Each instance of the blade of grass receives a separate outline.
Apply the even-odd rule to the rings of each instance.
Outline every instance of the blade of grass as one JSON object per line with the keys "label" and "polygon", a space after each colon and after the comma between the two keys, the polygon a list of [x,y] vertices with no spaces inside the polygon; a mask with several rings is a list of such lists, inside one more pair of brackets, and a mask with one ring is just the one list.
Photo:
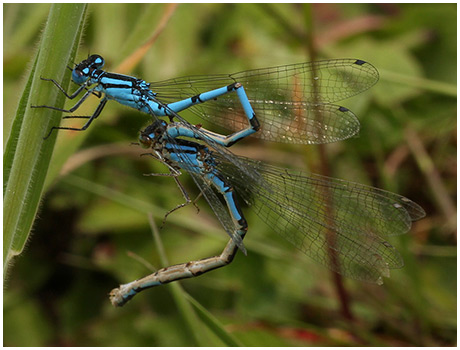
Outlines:
{"label": "blade of grass", "polygon": [[448,96],[455,97],[457,96],[457,87],[454,85],[442,82],[410,76],[389,71],[383,69],[379,69],[382,79],[385,80],[409,86],[414,86],[420,89]]}
{"label": "blade of grass", "polygon": [[239,347],[244,346],[241,342],[230,333],[226,331],[223,325],[195,299],[191,295],[184,291],[184,294],[188,301],[195,309],[198,315],[203,322],[205,324],[228,346]]}
{"label": "blade of grass", "polygon": [[66,72],[66,64],[73,59],[81,36],[87,5],[55,4],[51,8],[41,42],[27,83],[10,130],[4,154],[4,196],[3,249],[4,277],[12,258],[20,254],[29,236],[37,211],[54,144],[54,138],[44,141],[43,136],[53,122],[54,126],[59,122],[60,113],[29,108],[31,105],[50,104],[57,106],[63,106],[64,98],[56,89],[52,90],[40,80],[41,76],[47,77],[51,76],[67,84],[71,75],[67,73],[67,81],[63,78]]}

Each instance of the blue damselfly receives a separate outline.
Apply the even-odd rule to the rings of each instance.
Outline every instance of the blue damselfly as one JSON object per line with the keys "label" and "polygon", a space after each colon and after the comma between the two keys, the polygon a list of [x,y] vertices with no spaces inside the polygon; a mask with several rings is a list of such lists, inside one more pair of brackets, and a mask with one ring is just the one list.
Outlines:
{"label": "blue damselfly", "polygon": [[359,122],[354,114],[346,108],[332,103],[348,98],[368,89],[378,81],[378,72],[370,63],[357,59],[338,59],[288,65],[244,71],[232,74],[196,75],[149,83],[144,80],[130,76],[102,71],[105,62],[102,56],[92,55],[75,66],[72,72],[72,81],[80,86],[74,93],[68,94],[56,80],[41,78],[56,85],[67,98],[74,99],[84,91],[83,95],[71,109],[63,109],[45,105],[31,107],[38,108],[48,108],[69,113],[75,112],[89,96],[94,95],[102,99],[91,116],[82,116],[70,115],[63,118],[88,118],[87,122],[81,128],[58,126],[52,127],[45,138],[49,137],[53,130],[70,130],[79,131],[86,130],[93,121],[100,115],[108,100],[113,100],[146,113],[174,118],[168,111],[176,112],[174,116],[178,121],[182,121],[177,113],[186,109],[211,122],[237,132],[247,127],[247,119],[252,120],[250,113],[255,112],[260,123],[260,131],[254,135],[267,140],[293,143],[314,144],[334,142],[354,136],[359,130]]}

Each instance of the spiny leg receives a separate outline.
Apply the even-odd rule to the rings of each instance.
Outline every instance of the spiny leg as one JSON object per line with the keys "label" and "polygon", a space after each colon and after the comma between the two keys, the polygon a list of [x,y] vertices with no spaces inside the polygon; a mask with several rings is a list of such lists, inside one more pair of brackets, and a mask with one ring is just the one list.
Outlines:
{"label": "spiny leg", "polygon": [[171,213],[188,205],[191,203],[194,205],[197,210],[198,213],[200,208],[196,205],[196,201],[198,198],[193,201],[190,198],[187,192],[184,187],[181,183],[177,177],[181,174],[165,173],[152,173],[150,174],[144,174],[144,176],[156,176],[173,177],[185,200],[185,202],[181,204],[178,205],[172,209],[167,212],[164,216],[160,229],[162,229],[166,223],[167,218]]}
{"label": "spiny leg", "polygon": [[[88,83],[85,83],[81,85],[80,86],[75,92],[70,95],[68,95],[68,94],[62,86],[56,80],[47,78],[40,77],[41,80],[45,81],[49,81],[53,83],[68,99],[73,99],[84,89],[88,91]],[[93,95],[97,96],[99,98],[102,96],[101,92],[99,92],[91,91]],[[66,67],[72,71],[73,69],[69,67]]]}
{"label": "spiny leg", "polygon": [[[93,92],[92,88],[86,91],[86,92],[81,98],[81,99],[77,101],[75,105],[69,109],[64,109],[52,106],[43,105],[35,106],[31,106],[31,108],[46,108],[59,111],[68,113],[72,113],[79,108],[84,101],[93,93]],[[70,96],[65,93],[64,90],[62,90],[65,94],[67,98],[72,99],[75,97],[74,94]],[[85,86],[83,85],[75,92],[78,93],[83,90]]]}
{"label": "spiny leg", "polygon": [[[64,127],[57,127],[53,126],[50,130],[48,134],[44,137],[45,141],[50,136],[53,130],[66,130],[79,131],[83,131],[87,129],[93,121],[94,120],[99,116],[105,106],[106,102],[107,104],[107,99],[103,98],[96,109],[92,116],[88,116],[89,120],[84,124],[82,128]],[[77,118],[84,118],[84,116],[74,116]],[[67,116],[67,118],[72,118],[72,116]],[[53,108],[51,109],[55,109],[57,108]]]}
{"label": "spiny leg", "polygon": [[196,199],[192,201],[185,188],[179,180],[178,177],[182,174],[179,170],[173,167],[168,163],[164,160],[156,155],[151,153],[150,152],[142,155],[149,155],[155,158],[163,164],[167,166],[171,173],[154,173],[144,174],[144,176],[156,176],[169,177],[173,177],[184,198],[186,202],[178,205],[174,208],[168,211],[165,215],[161,224],[160,229],[164,227],[168,216],[175,211],[188,205],[191,203],[194,205],[198,213],[200,209],[196,204],[196,201],[201,197],[202,193],[199,194]]}
{"label": "spiny leg", "polygon": [[69,95],[68,94],[65,90],[58,82],[53,79],[51,79],[40,77],[41,80],[45,81],[49,81],[53,83],[68,99],[74,99],[82,90],[86,88],[86,84],[81,85],[73,94]]}
{"label": "spiny leg", "polygon": [[[74,106],[69,109],[65,109],[52,106],[45,105],[31,106],[31,108],[46,108],[59,111],[61,112],[72,113],[77,110],[88,97],[92,94],[99,98],[103,95],[99,92],[95,92],[94,88],[88,89],[87,83],[82,84],[73,94],[69,95],[65,90],[58,82],[53,79],[49,79],[41,77],[41,80],[48,81],[52,82],[66,97],[71,100],[78,96],[82,92],[80,91],[86,90],[86,92],[81,98]],[[52,127],[49,132],[43,139],[47,139],[51,134],[53,130],[60,130],[58,129],[66,130],[81,131],[86,130],[91,123],[101,112],[106,102],[104,98],[96,109],[92,116],[66,116],[62,119],[68,119],[73,118],[77,119],[79,118],[90,119],[82,128],[58,127]]]}
{"label": "spiny leg", "polygon": [[178,205],[174,208],[168,211],[165,215],[163,219],[162,224],[160,227],[161,230],[163,228],[166,222],[168,216],[175,211],[188,205],[191,203],[197,210],[198,214],[200,210],[196,203],[199,198],[201,197],[202,193],[201,191],[199,195],[198,195],[196,199],[192,201],[189,196],[186,190],[182,184],[178,179],[177,176],[173,176],[174,179],[182,194],[186,201],[186,202],[183,203]]}

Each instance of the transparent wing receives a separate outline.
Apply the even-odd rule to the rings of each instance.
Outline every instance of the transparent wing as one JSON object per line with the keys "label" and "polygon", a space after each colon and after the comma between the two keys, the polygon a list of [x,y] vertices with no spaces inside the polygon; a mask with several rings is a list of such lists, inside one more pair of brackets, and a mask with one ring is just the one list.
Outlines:
{"label": "transparent wing", "polygon": [[[351,59],[337,59],[250,70],[232,74],[204,75],[190,76],[151,83],[151,88],[157,95],[158,100],[168,103],[184,99],[211,90],[237,82],[241,83],[261,124],[261,131],[253,136],[273,141],[308,144],[328,143],[348,138],[359,132],[359,122],[354,114],[346,108],[331,104],[355,95],[373,86],[378,80],[378,71],[370,64],[361,60]],[[191,111],[206,120],[235,131],[245,128],[248,123],[236,94],[230,93],[215,100],[191,107]]]}
{"label": "transparent wing", "polygon": [[382,237],[408,232],[412,221],[422,218],[425,214],[422,208],[405,197],[375,188],[355,183],[280,168],[239,156],[239,161],[249,168],[256,168],[264,181],[254,182],[243,173],[234,170],[233,166],[216,154],[219,171],[223,172],[237,191],[270,227],[314,260],[343,275],[360,280],[381,283],[381,276],[389,276],[389,269],[403,267],[403,262],[396,249]]}

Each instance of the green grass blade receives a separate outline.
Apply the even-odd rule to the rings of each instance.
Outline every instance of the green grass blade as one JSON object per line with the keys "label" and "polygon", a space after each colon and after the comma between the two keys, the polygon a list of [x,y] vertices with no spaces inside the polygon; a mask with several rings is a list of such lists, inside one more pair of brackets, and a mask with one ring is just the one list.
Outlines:
{"label": "green grass blade", "polygon": [[[65,73],[67,64],[73,60],[82,33],[86,9],[86,4],[56,4],[51,7],[49,15],[40,45],[23,94],[16,112],[6,143],[4,157],[4,222],[3,249],[4,275],[12,258],[20,254],[30,233],[37,211],[54,144],[54,137],[44,142],[43,137],[49,129],[51,122],[54,126],[59,123],[60,113],[41,109],[31,109],[30,105],[45,105],[63,106],[64,100],[63,96],[42,81],[40,77],[52,77],[66,84],[69,80],[70,75]],[[66,74],[67,81],[63,79]]]}
{"label": "green grass blade", "polygon": [[413,86],[427,91],[436,93],[452,97],[457,97],[457,88],[455,85],[438,81],[410,76],[382,69],[380,69],[380,74],[383,79],[395,83],[397,83],[409,86]]}

